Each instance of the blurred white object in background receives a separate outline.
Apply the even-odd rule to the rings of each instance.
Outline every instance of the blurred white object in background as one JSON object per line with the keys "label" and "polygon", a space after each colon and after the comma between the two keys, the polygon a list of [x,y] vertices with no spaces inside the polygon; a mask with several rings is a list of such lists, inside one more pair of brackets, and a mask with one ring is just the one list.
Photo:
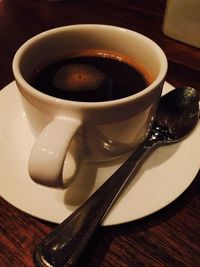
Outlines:
{"label": "blurred white object in background", "polygon": [[190,45],[200,48],[200,0],[168,0],[167,2],[164,19],[163,26],[163,31],[165,35],[172,38]]}

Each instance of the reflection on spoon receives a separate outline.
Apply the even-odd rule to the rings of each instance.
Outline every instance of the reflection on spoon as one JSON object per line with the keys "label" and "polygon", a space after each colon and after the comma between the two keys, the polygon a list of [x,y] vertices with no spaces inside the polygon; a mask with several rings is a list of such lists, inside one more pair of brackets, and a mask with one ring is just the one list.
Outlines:
{"label": "reflection on spoon", "polygon": [[162,97],[159,105],[157,114],[152,128],[148,137],[119,169],[85,202],[63,222],[49,235],[48,235],[36,249],[35,254],[35,262],[40,266],[54,266],[58,267],[65,266],[73,266],[90,239],[96,228],[101,222],[117,197],[133,177],[133,173],[141,161],[150,149],[158,145],[174,143],[180,141],[188,135],[193,130],[197,123],[199,114],[199,97],[195,89],[188,87],[183,87],[174,90]]}

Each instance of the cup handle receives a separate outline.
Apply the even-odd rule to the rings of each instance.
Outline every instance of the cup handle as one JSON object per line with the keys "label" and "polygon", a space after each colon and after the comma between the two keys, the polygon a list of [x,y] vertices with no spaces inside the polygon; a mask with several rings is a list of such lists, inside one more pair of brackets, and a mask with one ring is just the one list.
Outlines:
{"label": "cup handle", "polygon": [[[76,119],[68,118],[56,118],[48,124],[42,131],[39,135],[34,144],[31,151],[29,159],[28,168],[30,177],[37,183],[48,186],[53,187],[59,187],[64,188],[68,182],[66,178],[66,170],[65,173],[65,179],[62,178],[64,164],[66,160],[70,158],[69,156],[67,157],[69,147],[74,137],[81,125],[81,121]],[[73,167],[77,168],[78,164],[77,159],[79,158],[75,155],[73,158],[74,162]],[[75,148],[73,153],[78,153],[77,146],[72,146]]]}

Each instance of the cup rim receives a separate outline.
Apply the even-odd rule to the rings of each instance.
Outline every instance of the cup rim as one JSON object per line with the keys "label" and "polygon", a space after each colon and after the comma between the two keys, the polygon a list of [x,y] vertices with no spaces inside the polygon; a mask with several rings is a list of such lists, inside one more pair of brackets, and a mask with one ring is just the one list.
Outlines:
{"label": "cup rim", "polygon": [[[16,81],[33,97],[52,104],[58,104],[61,106],[69,105],[82,107],[85,108],[97,108],[114,106],[123,104],[127,102],[135,100],[149,93],[153,90],[160,84],[164,82],[164,78],[167,72],[168,64],[166,56],[164,52],[158,44],[151,39],[144,35],[138,32],[129,29],[111,25],[99,24],[73,24],[75,25],[70,25],[53,28],[49,30],[40,33],[27,40],[16,52],[13,59],[12,66],[14,76]],[[25,79],[21,73],[19,67],[21,58],[24,52],[32,43],[37,42],[37,40],[50,34],[57,32],[61,32],[67,29],[80,28],[78,29],[85,28],[109,28],[114,30],[125,31],[131,34],[135,34],[139,37],[144,39],[151,44],[151,46],[155,48],[159,57],[160,61],[160,69],[158,74],[154,81],[142,90],[132,95],[123,98],[112,100],[92,102],[86,102],[78,101],[63,99],[48,95],[38,90],[29,84]]]}

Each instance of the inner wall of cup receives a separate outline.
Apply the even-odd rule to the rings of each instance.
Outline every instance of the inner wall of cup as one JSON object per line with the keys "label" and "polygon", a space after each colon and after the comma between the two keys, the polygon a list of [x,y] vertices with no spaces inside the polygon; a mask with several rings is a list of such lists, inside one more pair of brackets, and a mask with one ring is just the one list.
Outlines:
{"label": "inner wall of cup", "polygon": [[151,40],[141,35],[131,31],[114,27],[104,27],[100,26],[92,27],[88,26],[82,27],[64,27],[56,30],[52,30],[39,35],[28,41],[24,46],[22,50],[20,63],[19,66],[21,74],[26,81],[29,81],[30,77],[35,69],[43,64],[50,62],[65,55],[77,52],[82,50],[94,48],[96,49],[107,50],[118,52],[133,59],[145,67],[155,79],[158,75],[161,67],[161,63],[157,47],[155,45]]}

